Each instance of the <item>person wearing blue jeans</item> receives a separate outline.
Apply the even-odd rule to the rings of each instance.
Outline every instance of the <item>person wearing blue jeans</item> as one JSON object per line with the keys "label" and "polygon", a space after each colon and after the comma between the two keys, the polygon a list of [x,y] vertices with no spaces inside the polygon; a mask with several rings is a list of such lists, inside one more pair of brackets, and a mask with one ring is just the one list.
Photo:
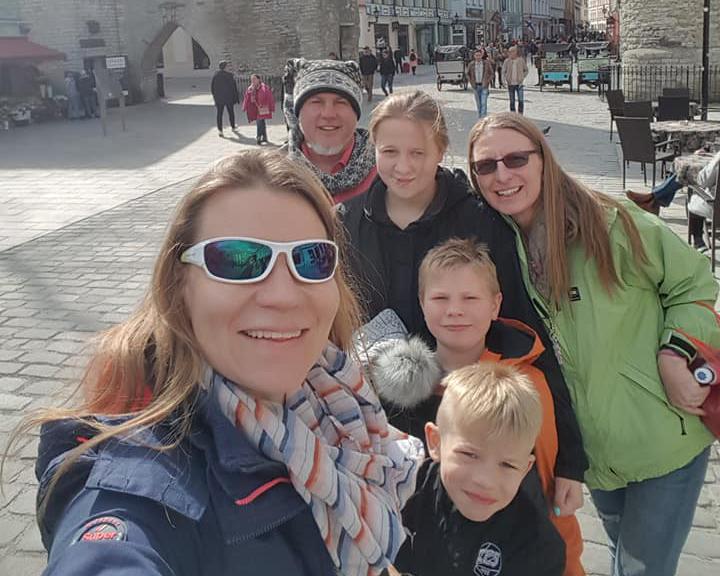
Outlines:
{"label": "person wearing blue jeans", "polygon": [[524,114],[524,89],[523,82],[528,73],[528,69],[525,58],[518,56],[517,46],[512,46],[508,51],[509,56],[503,64],[503,77],[508,87],[510,106],[510,111],[516,112],[516,98],[518,105],[517,110],[520,114]]}
{"label": "person wearing blue jeans", "polygon": [[469,83],[473,88],[479,117],[481,118],[487,115],[487,104],[489,93],[489,86],[493,78],[494,72],[494,66],[492,61],[484,48],[480,48],[474,52],[473,61],[470,61],[466,69]]}
{"label": "person wearing blue jeans", "polygon": [[710,451],[709,446],[685,466],[663,476],[629,484],[625,487],[613,491],[591,490],[591,495],[608,537],[613,566],[611,576],[675,576],[679,556],[691,527],[697,501],[705,478]]}
{"label": "person wearing blue jeans", "polygon": [[524,87],[522,84],[516,85],[508,85],[509,98],[510,104],[510,111],[516,111],[516,97],[517,99],[517,110],[520,114],[524,114]]}
{"label": "person wearing blue jeans", "polygon": [[390,51],[386,51],[381,54],[381,59],[379,65],[379,69],[381,76],[381,89],[386,96],[393,93],[393,83],[395,71],[395,65]]}

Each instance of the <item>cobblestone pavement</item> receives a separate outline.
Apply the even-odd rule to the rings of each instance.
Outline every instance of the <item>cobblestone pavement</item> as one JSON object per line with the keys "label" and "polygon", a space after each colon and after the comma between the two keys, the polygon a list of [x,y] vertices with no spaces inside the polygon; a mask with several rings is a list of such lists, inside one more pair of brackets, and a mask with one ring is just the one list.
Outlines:
{"label": "cobblestone pavement", "polygon": [[[116,112],[110,117],[108,138],[103,138],[97,121],[53,123],[0,133],[0,417],[0,448],[4,447],[14,426],[32,409],[60,403],[75,389],[91,335],[123,319],[137,303],[147,283],[157,247],[174,205],[209,160],[254,144],[254,127],[243,124],[238,134],[219,139],[211,125],[215,116],[208,97],[188,85],[182,98],[128,108],[127,132],[122,132]],[[550,141],[564,166],[590,185],[613,195],[621,192],[617,145],[609,139],[606,106],[589,90],[578,94],[552,90],[541,93],[531,86],[526,91],[526,114],[543,126],[551,126]],[[6,466],[4,492],[0,497],[0,574],[18,576],[40,574],[46,559],[34,521],[35,485],[33,466],[37,438],[32,435],[22,438]],[[716,444],[688,543],[678,573],[684,576],[716,576],[720,571],[720,449]],[[467,133],[476,116],[472,94],[444,86],[440,96],[445,103],[452,144],[446,163],[463,167]],[[603,530],[589,501],[579,514],[586,542],[585,565],[592,575],[609,575]],[[395,87],[416,85],[437,95],[431,70],[422,66],[418,77],[399,76]],[[685,234],[682,197],[662,215],[679,234]],[[489,103],[490,113],[507,108],[507,93],[493,89]],[[277,120],[268,129],[271,141],[281,143],[285,127]],[[627,187],[643,189],[636,167]]]}

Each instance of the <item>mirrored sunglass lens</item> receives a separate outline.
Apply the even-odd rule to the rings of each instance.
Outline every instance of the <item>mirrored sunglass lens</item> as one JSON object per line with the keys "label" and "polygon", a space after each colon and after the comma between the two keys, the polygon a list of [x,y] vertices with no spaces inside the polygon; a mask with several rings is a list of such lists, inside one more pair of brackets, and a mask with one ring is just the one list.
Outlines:
{"label": "mirrored sunglass lens", "polygon": [[507,168],[516,168],[524,166],[528,163],[529,158],[529,154],[525,153],[517,153],[513,154],[509,154],[503,158],[503,162]]}
{"label": "mirrored sunglass lens", "polygon": [[482,161],[474,162],[475,173],[482,175],[486,175],[491,173],[495,171],[497,163],[495,160],[486,160]]}
{"label": "mirrored sunglass lens", "polygon": [[267,268],[272,256],[272,251],[270,247],[258,243],[242,240],[220,240],[206,245],[204,249],[205,262],[210,273],[218,277],[229,280],[248,280],[260,277]]}
{"label": "mirrored sunglass lens", "polygon": [[310,242],[294,247],[292,251],[292,256],[294,265],[297,272],[302,278],[309,280],[327,280],[332,276],[334,271],[337,257],[335,246],[329,243],[315,242]]}

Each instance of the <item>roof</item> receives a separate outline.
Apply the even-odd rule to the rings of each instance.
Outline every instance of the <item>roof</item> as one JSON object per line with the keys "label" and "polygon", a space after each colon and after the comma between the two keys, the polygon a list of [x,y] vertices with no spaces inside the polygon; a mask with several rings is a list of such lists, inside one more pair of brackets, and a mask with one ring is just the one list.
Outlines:
{"label": "roof", "polygon": [[65,60],[65,55],[63,53],[30,41],[25,37],[0,37],[0,61],[28,61]]}

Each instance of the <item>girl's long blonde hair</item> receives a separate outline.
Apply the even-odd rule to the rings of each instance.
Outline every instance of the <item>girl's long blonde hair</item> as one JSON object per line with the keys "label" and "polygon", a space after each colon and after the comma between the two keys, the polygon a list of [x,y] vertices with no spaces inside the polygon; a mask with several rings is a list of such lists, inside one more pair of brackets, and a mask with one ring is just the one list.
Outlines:
{"label": "girl's long blonde hair", "polygon": [[[477,122],[470,132],[468,154],[469,163],[473,161],[474,144],[489,130],[507,129],[516,131],[528,138],[539,152],[543,161],[542,172],[541,195],[547,231],[548,260],[547,264],[551,303],[558,307],[567,300],[570,285],[567,250],[567,244],[576,240],[581,243],[587,256],[595,261],[602,286],[609,292],[619,285],[619,278],[613,261],[609,235],[608,210],[615,209],[629,238],[637,265],[647,264],[648,260],[639,231],[628,211],[621,203],[603,194],[590,189],[566,173],[557,162],[551,149],[541,132],[534,124],[521,115],[510,112],[504,112],[485,117]],[[482,193],[476,177],[470,168],[471,181],[476,191]]]}
{"label": "girl's long blonde hair", "polygon": [[[139,308],[126,321],[101,334],[80,386],[84,394],[79,406],[71,409],[56,408],[44,410],[26,419],[14,433],[10,445],[35,426],[65,418],[76,418],[96,428],[99,434],[72,450],[53,482],[83,453],[111,437],[128,434],[172,418],[173,436],[169,444],[161,449],[176,446],[189,432],[196,393],[206,364],[200,354],[183,297],[186,267],[179,259],[184,250],[197,242],[196,228],[205,205],[218,191],[231,189],[240,194],[250,186],[264,186],[270,190],[299,195],[313,207],[323,223],[328,237],[336,241],[340,248],[340,262],[344,263],[345,246],[342,226],[337,219],[331,197],[311,171],[294,163],[278,152],[250,151],[227,157],[214,164],[180,202],[161,247],[149,288]],[[356,298],[346,280],[346,275],[341,265],[334,276],[340,293],[340,303],[329,337],[341,349],[350,351],[352,334],[360,322]],[[123,423],[116,425],[98,425],[91,415],[132,414]]]}

